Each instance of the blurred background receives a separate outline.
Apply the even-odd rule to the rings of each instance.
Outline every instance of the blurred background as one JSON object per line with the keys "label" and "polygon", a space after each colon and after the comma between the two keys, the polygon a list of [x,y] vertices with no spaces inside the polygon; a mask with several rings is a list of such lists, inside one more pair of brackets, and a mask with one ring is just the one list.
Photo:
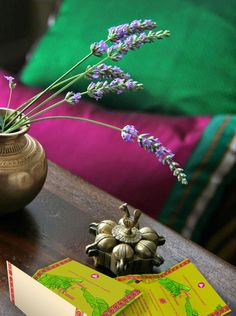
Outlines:
{"label": "blurred background", "polygon": [[59,7],[61,0],[0,0],[0,68],[1,68],[10,72],[15,73],[19,71],[25,63],[27,54],[34,43],[46,30],[50,21],[52,21]]}

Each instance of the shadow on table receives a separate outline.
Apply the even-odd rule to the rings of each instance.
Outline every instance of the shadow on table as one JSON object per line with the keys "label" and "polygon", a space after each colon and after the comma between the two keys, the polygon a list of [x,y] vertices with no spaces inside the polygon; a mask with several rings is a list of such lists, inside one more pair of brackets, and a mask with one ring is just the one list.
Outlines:
{"label": "shadow on table", "polygon": [[28,209],[23,209],[6,215],[2,217],[1,216],[0,225],[0,233],[6,233],[10,234],[7,236],[17,236],[21,238],[25,238],[30,237],[31,242],[36,242],[38,238],[38,229],[34,219],[31,215],[27,210]]}
{"label": "shadow on table", "polygon": [[0,218],[0,262],[3,268],[5,267],[6,261],[10,261],[11,263],[15,264],[20,268],[28,268],[32,263],[37,255],[38,250],[39,238],[39,234],[38,227],[33,217],[29,213],[26,208],[6,215]]}

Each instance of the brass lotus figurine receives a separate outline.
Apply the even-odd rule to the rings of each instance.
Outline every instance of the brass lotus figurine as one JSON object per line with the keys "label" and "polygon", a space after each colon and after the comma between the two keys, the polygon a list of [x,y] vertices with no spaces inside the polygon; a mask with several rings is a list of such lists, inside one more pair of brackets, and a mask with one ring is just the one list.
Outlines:
{"label": "brass lotus figurine", "polygon": [[122,275],[138,273],[152,273],[154,266],[159,267],[164,261],[164,259],[156,253],[157,247],[163,245],[165,242],[165,238],[159,235],[152,229],[148,227],[139,228],[139,219],[142,213],[139,209],[134,210],[133,216],[131,216],[126,202],[119,207],[124,212],[124,216],[119,220],[118,224],[111,220],[104,220],[99,223],[91,223],[89,227],[89,231],[96,236],[94,242],[86,247],[86,254],[93,257],[95,266],[102,266],[109,269],[116,275]]}

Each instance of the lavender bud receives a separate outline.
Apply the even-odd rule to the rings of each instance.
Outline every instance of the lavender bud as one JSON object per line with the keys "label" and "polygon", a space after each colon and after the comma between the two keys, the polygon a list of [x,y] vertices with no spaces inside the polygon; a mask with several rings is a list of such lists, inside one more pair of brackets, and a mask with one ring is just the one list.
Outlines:
{"label": "lavender bud", "polygon": [[90,49],[92,54],[99,57],[103,55],[103,53],[105,53],[106,52],[108,47],[105,41],[101,40],[100,42],[96,42],[92,44],[91,43]]}
{"label": "lavender bud", "polygon": [[77,93],[72,92],[68,92],[65,97],[66,102],[71,103],[69,104],[74,104],[79,103],[79,102],[81,98],[81,94],[79,92]]}
{"label": "lavender bud", "polygon": [[133,79],[128,79],[128,80],[121,78],[114,78],[110,83],[106,81],[94,83],[94,82],[90,83],[90,84],[87,89],[87,92],[89,96],[98,100],[102,98],[104,94],[110,93],[111,92],[115,92],[118,94],[122,93],[126,90],[138,90],[143,88],[142,84],[132,80]]}
{"label": "lavender bud", "polygon": [[10,89],[14,89],[16,87],[16,83],[14,83],[15,78],[11,76],[8,76],[4,75],[4,77],[9,83],[9,87]]}
{"label": "lavender bud", "polygon": [[142,22],[141,20],[135,20],[133,21],[129,24],[125,24],[119,25],[115,27],[111,27],[108,31],[108,40],[115,42],[117,42],[124,39],[128,36],[133,34],[140,33],[146,30],[151,30],[155,28],[156,28],[157,24],[151,20],[146,19]]}
{"label": "lavender bud", "polygon": [[124,127],[123,128],[121,132],[121,136],[123,140],[129,142],[133,142],[136,137],[138,136],[138,132],[136,128],[132,125],[127,125]]}
{"label": "lavender bud", "polygon": [[138,135],[137,140],[140,146],[149,152],[153,153],[158,159],[158,160],[164,164],[167,163],[174,176],[176,176],[179,182],[183,184],[187,184],[188,183],[185,174],[181,168],[178,168],[178,163],[174,162],[172,159],[174,156],[170,149],[165,148],[161,143],[158,138],[156,138],[146,133],[147,134],[142,134]]}
{"label": "lavender bud", "polygon": [[157,32],[149,31],[147,34],[143,32],[144,33],[138,34],[140,35],[133,34],[125,38],[123,42],[117,43],[113,45],[108,48],[107,53],[111,60],[116,61],[122,59],[125,54],[129,51],[138,49],[145,44],[155,42],[153,41],[158,40],[166,38],[170,36],[170,32],[166,30],[165,31],[161,31]]}
{"label": "lavender bud", "polygon": [[113,66],[113,67],[109,65],[109,66],[105,64],[100,64],[99,66],[95,67],[88,66],[86,70],[86,78],[89,79],[113,79],[119,77],[119,78],[128,79],[130,78],[130,74],[126,73],[118,67],[117,66]]}

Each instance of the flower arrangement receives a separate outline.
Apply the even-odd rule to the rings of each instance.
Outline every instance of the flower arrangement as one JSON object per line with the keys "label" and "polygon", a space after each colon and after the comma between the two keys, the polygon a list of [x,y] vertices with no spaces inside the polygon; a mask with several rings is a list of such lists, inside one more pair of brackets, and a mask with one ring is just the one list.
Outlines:
{"label": "flower arrangement", "polygon": [[[105,95],[111,92],[119,94],[131,90],[136,91],[143,88],[142,84],[132,79],[129,74],[125,72],[117,66],[109,65],[104,62],[109,61],[116,62],[120,60],[128,53],[135,50],[148,43],[152,43],[170,36],[170,32],[166,30],[154,31],[157,25],[154,21],[146,19],[147,20],[135,20],[128,24],[123,24],[109,28],[107,39],[93,43],[90,47],[90,53],[72,67],[44,90],[22,104],[13,111],[7,111],[0,118],[0,133],[5,134],[9,134],[15,132],[24,127],[40,121],[52,119],[69,119],[85,121],[114,129],[120,132],[123,140],[132,142],[136,139],[140,146],[149,152],[153,153],[163,164],[167,164],[172,172],[182,184],[187,184],[186,176],[181,167],[173,160],[174,154],[162,145],[159,139],[149,134],[139,134],[138,130],[131,124],[121,128],[101,122],[80,117],[64,116],[52,116],[40,117],[40,115],[56,107],[65,102],[72,104],[76,104],[80,102],[82,96],[86,95],[99,101]],[[74,84],[82,78],[85,78],[91,81],[88,85],[86,91],[80,92],[67,92],[61,100],[47,107],[47,103]],[[93,56],[100,58],[100,60],[92,66],[88,66],[84,71],[72,76],[71,72],[78,68],[83,62]],[[16,85],[12,76],[4,76],[9,83],[10,92],[6,108],[8,110],[11,102],[12,93]],[[46,99],[42,100],[43,95],[50,90],[54,90],[54,93]]]}

